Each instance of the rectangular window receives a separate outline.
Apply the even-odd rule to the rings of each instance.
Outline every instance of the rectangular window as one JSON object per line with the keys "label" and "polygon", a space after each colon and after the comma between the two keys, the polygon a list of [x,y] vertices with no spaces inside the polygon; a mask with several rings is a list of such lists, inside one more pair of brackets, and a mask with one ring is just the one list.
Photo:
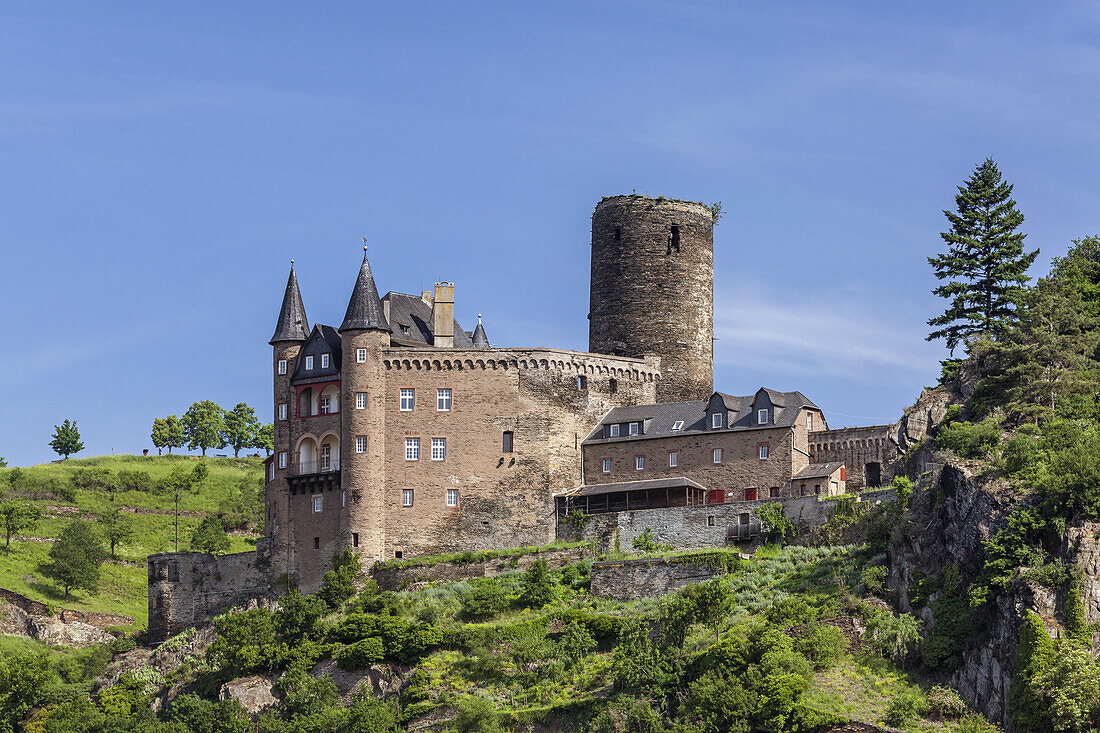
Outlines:
{"label": "rectangular window", "polygon": [[287,467],[287,461],[288,455],[285,451],[279,453],[278,458],[278,462],[279,468],[283,469]]}
{"label": "rectangular window", "polygon": [[628,429],[629,435],[633,436],[639,434],[639,423],[635,422],[630,422]]}
{"label": "rectangular window", "polygon": [[812,413],[807,413],[807,431],[813,431],[813,417],[814,417]]}
{"label": "rectangular window", "polygon": [[368,448],[368,437],[365,435],[357,435],[355,439],[355,447],[356,453],[366,453]]}
{"label": "rectangular window", "polygon": [[602,461],[602,472],[606,474],[611,473],[611,468],[612,462],[610,458],[604,458]]}
{"label": "rectangular window", "polygon": [[431,461],[443,461],[446,457],[446,438],[431,438]]}
{"label": "rectangular window", "polygon": [[314,537],[314,549],[320,549],[320,546],[319,537]]}
{"label": "rectangular window", "polygon": [[635,456],[635,469],[639,471],[644,470],[645,460],[644,456]]}
{"label": "rectangular window", "polygon": [[327,471],[331,470],[331,445],[325,445],[321,446],[321,471]]}
{"label": "rectangular window", "polygon": [[502,453],[512,453],[514,445],[514,435],[512,431],[504,431],[502,438]]}
{"label": "rectangular window", "polygon": [[341,507],[344,508],[346,507],[346,491],[341,490]]}
{"label": "rectangular window", "polygon": [[268,480],[273,481],[275,477],[275,467],[274,463],[269,463],[268,470]]}
{"label": "rectangular window", "polygon": [[609,433],[610,437],[618,437],[620,433],[620,424],[612,424],[609,429]]}
{"label": "rectangular window", "polygon": [[287,360],[281,358],[278,362],[277,371],[279,375],[285,375],[287,372]]}
{"label": "rectangular window", "polygon": [[759,457],[762,461],[768,459],[769,450],[769,446],[767,444],[759,445]]}
{"label": "rectangular window", "polygon": [[579,375],[577,379],[577,386],[579,390],[587,390],[587,376],[583,375]]}
{"label": "rectangular window", "polygon": [[683,429],[684,421],[680,420],[677,420],[672,427],[672,431],[679,431]]}
{"label": "rectangular window", "polygon": [[420,442],[419,438],[405,438],[405,457],[406,461],[419,461],[420,446]]}
{"label": "rectangular window", "polygon": [[806,484],[801,484],[800,487],[800,496],[804,496],[803,497],[807,495],[807,488]]}
{"label": "rectangular window", "polygon": [[722,464],[722,448],[717,448],[713,450],[713,464]]}
{"label": "rectangular window", "polygon": [[313,513],[320,513],[322,510],[323,496],[321,495],[312,496],[313,500]]}
{"label": "rectangular window", "polygon": [[678,451],[673,451],[669,453],[669,467],[678,467]]}
{"label": "rectangular window", "polygon": [[367,399],[368,393],[364,392],[356,392],[356,409],[362,410],[367,408]]}
{"label": "rectangular window", "polygon": [[413,506],[413,496],[414,494],[412,489],[404,489],[402,492],[402,507],[409,507]]}
{"label": "rectangular window", "polygon": [[820,484],[815,484],[815,495],[820,495],[821,491]]}
{"label": "rectangular window", "polygon": [[721,428],[723,425],[723,419],[721,413],[714,413],[712,416],[712,428]]}
{"label": "rectangular window", "polygon": [[745,489],[745,501],[757,501],[757,489],[752,487]]}
{"label": "rectangular window", "polygon": [[309,371],[313,369],[314,359],[312,355],[307,355],[305,358],[305,370]]}
{"label": "rectangular window", "polygon": [[758,409],[758,424],[768,424],[768,411],[765,407],[765,409]]}
{"label": "rectangular window", "polygon": [[411,388],[402,388],[400,391],[400,411],[413,411],[414,407],[415,390]]}
{"label": "rectangular window", "polygon": [[281,420],[287,420],[287,406],[284,402],[278,405],[278,418]]}
{"label": "rectangular window", "polygon": [[450,411],[452,403],[452,390],[448,388],[437,389],[437,411]]}
{"label": "rectangular window", "polygon": [[359,545],[359,537],[358,533],[353,533],[353,547],[358,547]]}
{"label": "rectangular window", "polygon": [[363,347],[356,348],[356,359],[357,363],[365,363],[367,359],[367,349]]}
{"label": "rectangular window", "polygon": [[324,415],[332,412],[331,396],[326,395],[321,397],[319,405],[320,409],[320,414]]}
{"label": "rectangular window", "polygon": [[708,526],[712,527],[715,526],[715,517],[711,515],[712,516],[708,516]]}
{"label": "rectangular window", "polygon": [[769,491],[769,497],[772,499],[776,499],[780,498],[780,489],[776,487],[772,487]]}
{"label": "rectangular window", "polygon": [[329,366],[330,362],[330,354],[326,353],[321,355],[321,368],[326,370]]}
{"label": "rectangular window", "polygon": [[457,489],[448,489],[446,493],[446,507],[458,507],[459,492]]}

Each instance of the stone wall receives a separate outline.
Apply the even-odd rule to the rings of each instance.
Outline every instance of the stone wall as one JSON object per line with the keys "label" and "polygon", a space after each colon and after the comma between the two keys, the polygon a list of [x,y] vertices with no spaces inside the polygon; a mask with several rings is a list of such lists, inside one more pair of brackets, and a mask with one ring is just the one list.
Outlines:
{"label": "stone wall", "polygon": [[705,566],[684,562],[678,562],[676,558],[645,558],[617,561],[597,562],[592,565],[590,590],[593,596],[626,601],[657,597],[688,585],[705,581],[724,573],[724,569],[713,570]]}
{"label": "stone wall", "polygon": [[272,572],[269,557],[257,551],[217,556],[194,552],[165,553],[150,555],[147,560],[149,593],[148,598],[149,625],[148,632],[150,642],[156,644],[188,628],[203,625],[209,618],[232,607],[274,595]]}
{"label": "stone wall", "polygon": [[502,573],[521,571],[540,559],[546,561],[551,568],[559,568],[584,559],[592,559],[592,550],[582,546],[569,548],[553,549],[510,557],[500,557],[469,563],[451,561],[424,565],[410,565],[395,567],[377,566],[369,573],[383,591],[399,591],[413,584],[436,581],[455,581],[483,577],[493,577]]}
{"label": "stone wall", "polygon": [[[812,432],[808,437],[813,463],[842,462],[846,464],[846,484],[848,490],[860,490],[865,488],[889,485],[894,477],[900,453],[895,437],[896,426],[868,426],[852,428],[845,428]],[[878,482],[874,480],[874,465],[878,466]]]}
{"label": "stone wall", "polygon": [[657,401],[666,402],[708,398],[713,390],[713,217],[703,204],[631,195],[605,198],[596,206],[592,219],[590,310],[590,352],[640,357],[649,352],[661,357],[662,378],[657,391]]}

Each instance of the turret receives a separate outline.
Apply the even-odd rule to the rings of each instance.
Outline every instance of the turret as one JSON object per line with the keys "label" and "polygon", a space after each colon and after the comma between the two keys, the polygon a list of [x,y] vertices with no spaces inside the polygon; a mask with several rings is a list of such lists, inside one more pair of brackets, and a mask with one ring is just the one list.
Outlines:
{"label": "turret", "polygon": [[478,317],[478,323],[476,328],[472,335],[472,340],[474,348],[489,348],[491,345],[488,339],[484,328],[482,324],[482,316],[479,312]]}

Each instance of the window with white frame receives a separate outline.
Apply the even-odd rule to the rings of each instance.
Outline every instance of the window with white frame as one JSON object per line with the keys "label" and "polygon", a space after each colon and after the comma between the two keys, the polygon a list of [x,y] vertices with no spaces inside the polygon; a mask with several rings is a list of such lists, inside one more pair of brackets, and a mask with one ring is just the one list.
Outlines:
{"label": "window with white frame", "polygon": [[814,417],[812,413],[807,413],[807,431],[813,431],[813,417]]}
{"label": "window with white frame", "polygon": [[452,402],[452,390],[449,388],[439,388],[437,391],[437,411],[450,411]]}
{"label": "window with white frame", "polygon": [[758,424],[764,424],[768,423],[768,409],[764,408],[758,410]]}
{"label": "window with white frame", "polygon": [[446,493],[446,507],[458,507],[459,492],[457,489],[448,489]]}
{"label": "window with white frame", "polygon": [[639,434],[639,422],[631,422],[628,427],[628,431],[629,435],[633,436]]}
{"label": "window with white frame", "polygon": [[715,448],[713,451],[713,464],[721,464],[722,460],[723,448]]}
{"label": "window with white frame", "polygon": [[610,458],[604,458],[602,461],[602,472],[606,474],[611,472],[612,462]]}
{"label": "window with white frame", "polygon": [[357,363],[365,363],[367,360],[367,349],[363,347],[356,348],[356,359]]}
{"label": "window with white frame", "polygon": [[419,438],[405,438],[405,459],[408,461],[418,461],[420,452],[420,442]]}
{"label": "window with white frame", "polygon": [[414,411],[415,390],[412,388],[400,388],[400,398],[399,407],[400,411]]}
{"label": "window with white frame", "polygon": [[277,365],[277,373],[280,375],[285,375],[287,372],[287,360],[283,359],[279,359]]}
{"label": "window with white frame", "polygon": [[619,424],[611,424],[609,431],[610,437],[618,437],[620,433],[620,428]]}
{"label": "window with white frame", "polygon": [[305,370],[309,371],[313,370],[314,364],[314,357],[311,355],[307,355],[305,358]]}
{"label": "window with white frame", "polygon": [[320,399],[319,404],[320,414],[330,414],[332,411],[332,404],[330,395],[323,395]]}
{"label": "window with white frame", "polygon": [[413,489],[403,489],[402,492],[402,507],[409,507],[413,506]]}
{"label": "window with white frame", "polygon": [[331,459],[332,455],[331,450],[331,445],[326,444],[321,446],[321,470],[326,471],[331,470]]}
{"label": "window with white frame", "polygon": [[364,392],[357,392],[355,397],[356,405],[356,409],[362,410],[367,408],[367,401],[368,393]]}
{"label": "window with white frame", "polygon": [[287,467],[287,462],[288,456],[287,452],[284,451],[279,453],[278,458],[278,464],[281,469]]}
{"label": "window with white frame", "polygon": [[721,428],[723,425],[723,418],[721,413],[713,413],[712,416],[712,428]]}
{"label": "window with white frame", "polygon": [[678,451],[671,451],[669,454],[669,467],[678,467]]}
{"label": "window with white frame", "polygon": [[431,438],[431,461],[443,461],[446,457],[446,438]]}
{"label": "window with white frame", "polygon": [[758,445],[759,451],[759,457],[762,461],[768,459],[769,450],[769,446],[765,444]]}
{"label": "window with white frame", "polygon": [[330,354],[326,353],[321,355],[321,368],[324,369],[328,368],[330,364]]}
{"label": "window with white frame", "polygon": [[639,471],[644,470],[645,464],[645,460],[644,456],[635,456],[635,469]]}
{"label": "window with white frame", "polygon": [[684,425],[684,421],[677,420],[672,427],[672,431],[678,431],[682,430]]}
{"label": "window with white frame", "polygon": [[368,448],[368,437],[365,435],[357,435],[355,439],[355,447],[356,453],[366,453]]}
{"label": "window with white frame", "polygon": [[278,418],[281,420],[287,420],[287,406],[284,402],[278,405]]}
{"label": "window with white frame", "polygon": [[317,495],[312,497],[313,501],[313,512],[318,513],[322,512],[323,500],[323,495]]}

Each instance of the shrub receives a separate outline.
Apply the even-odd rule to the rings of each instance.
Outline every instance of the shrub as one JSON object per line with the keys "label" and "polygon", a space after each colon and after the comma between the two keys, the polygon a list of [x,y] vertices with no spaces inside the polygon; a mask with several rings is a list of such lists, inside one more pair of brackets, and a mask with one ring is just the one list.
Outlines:
{"label": "shrub", "polygon": [[84,490],[105,490],[114,493],[119,487],[119,481],[107,467],[81,467],[75,469],[70,476],[70,482],[75,489]]}
{"label": "shrub", "polygon": [[889,705],[885,717],[886,722],[894,726],[902,726],[917,718],[921,717],[928,708],[928,701],[917,692],[906,690],[892,700]]}
{"label": "shrub", "polygon": [[913,491],[911,483],[908,477],[904,476],[897,476],[892,480],[891,488],[893,488],[899,504],[903,510],[907,510],[910,503]]}
{"label": "shrub", "polygon": [[935,629],[924,645],[923,658],[926,665],[934,670],[951,671],[960,666],[965,642],[972,629],[975,610],[971,607],[968,595],[961,586],[958,569],[952,566],[945,569],[943,576],[943,587],[932,605],[935,622]]}
{"label": "shrub", "polygon": [[198,733],[245,733],[251,729],[249,718],[246,712],[238,702],[230,700],[214,702],[204,700],[193,694],[182,694],[173,701],[168,713],[168,720],[173,723],[180,723],[186,730]]}
{"label": "shrub", "polygon": [[833,626],[817,624],[808,625],[805,635],[798,643],[796,647],[799,652],[812,662],[815,669],[821,670],[829,668],[842,658],[846,654],[848,647],[848,639],[841,630]]}
{"label": "shrub", "polygon": [[572,667],[589,653],[596,645],[596,641],[587,628],[576,621],[571,621],[566,627],[558,639],[556,647],[559,656],[566,661],[567,666]]}
{"label": "shrub", "polygon": [[636,551],[647,554],[658,552],[666,552],[674,549],[672,545],[658,543],[650,527],[646,527],[639,535],[632,540],[632,546]]}
{"label": "shrub", "polygon": [[933,440],[937,448],[951,450],[961,457],[974,459],[983,458],[999,445],[1001,438],[1001,427],[995,419],[987,418],[975,424],[967,421],[950,423],[942,425]]}
{"label": "shrub", "polygon": [[496,733],[500,732],[499,716],[494,706],[486,699],[475,696],[468,696],[459,700],[457,708],[457,714],[454,722],[461,733]]}
{"label": "shrub", "polygon": [[322,584],[316,595],[330,608],[335,609],[352,597],[355,593],[354,581],[362,568],[358,555],[349,548],[345,548],[342,554],[338,554],[333,557],[334,569],[325,573],[322,580]]}
{"label": "shrub", "polygon": [[203,518],[198,526],[194,531],[191,538],[190,547],[192,551],[216,555],[226,552],[230,546],[230,540],[223,527],[220,518],[216,515],[211,514]]}
{"label": "shrub", "polygon": [[120,490],[127,491],[151,491],[154,484],[148,472],[140,470],[124,470],[119,470],[118,477],[118,486]]}
{"label": "shrub", "polygon": [[928,690],[927,697],[930,712],[943,719],[958,719],[968,714],[970,710],[957,691],[950,687],[937,685]]}
{"label": "shrub", "polygon": [[462,598],[462,616],[469,620],[481,620],[499,614],[508,608],[509,600],[503,588],[498,580],[494,578],[487,579],[475,579],[471,581],[471,591]]}
{"label": "shrub", "polygon": [[971,713],[963,717],[952,733],[1000,733],[1000,728],[992,724],[982,715],[978,713]]}
{"label": "shrub", "polygon": [[556,595],[556,588],[547,563],[544,559],[539,558],[528,567],[523,576],[520,600],[522,604],[530,608],[541,608],[553,600]]}
{"label": "shrub", "polygon": [[369,637],[356,642],[337,651],[335,658],[338,665],[343,669],[361,669],[383,660],[386,656],[382,639],[375,637]]}
{"label": "shrub", "polygon": [[321,638],[324,630],[321,620],[327,609],[317,597],[303,595],[296,590],[281,598],[279,604],[280,608],[273,615],[273,622],[280,639],[295,645],[304,640],[316,640]]}
{"label": "shrub", "polygon": [[206,655],[207,664],[215,668],[223,668],[226,672],[235,676],[245,676],[256,672],[274,669],[281,665],[287,654],[287,646],[278,639],[272,614],[265,609],[253,609],[245,612],[227,614],[216,618],[214,624],[217,637],[207,650]]}
{"label": "shrub", "polygon": [[[340,697],[336,684],[328,677],[314,678],[301,669],[294,669],[281,676],[274,686],[280,697],[281,705],[289,714],[299,716],[320,714],[336,705]],[[349,670],[357,667],[344,667]]]}
{"label": "shrub", "polygon": [[861,583],[866,590],[876,594],[881,594],[885,587],[886,567],[879,565],[873,565],[864,568],[861,574]]}
{"label": "shrub", "polygon": [[785,514],[782,503],[777,501],[770,501],[754,510],[766,535],[773,540],[782,540],[795,535],[796,531],[795,526]]}

